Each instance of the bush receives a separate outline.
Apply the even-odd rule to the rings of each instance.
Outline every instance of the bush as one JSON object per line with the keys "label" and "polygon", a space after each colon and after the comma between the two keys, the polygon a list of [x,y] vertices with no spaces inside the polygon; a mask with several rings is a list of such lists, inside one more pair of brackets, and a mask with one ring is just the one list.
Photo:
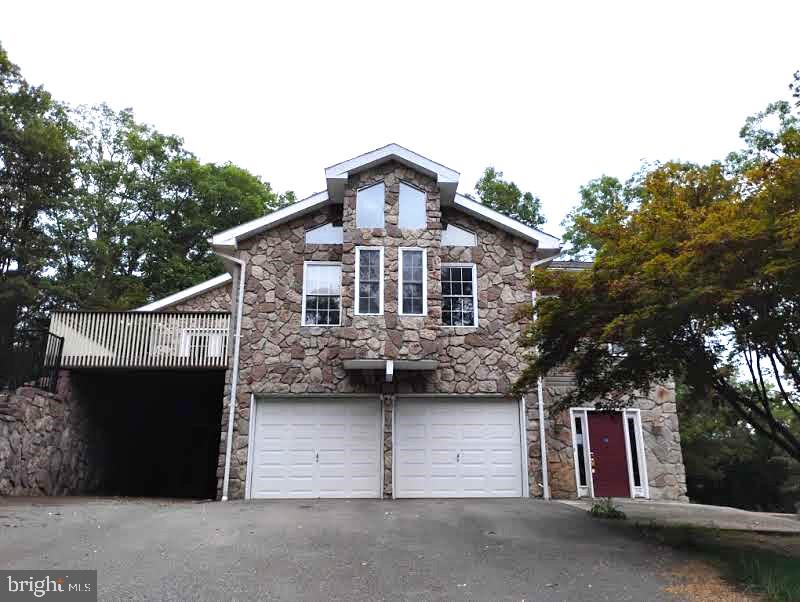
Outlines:
{"label": "bush", "polygon": [[593,504],[589,512],[593,517],[611,519],[626,519],[626,516],[624,512],[615,506],[612,498],[608,497],[597,501]]}

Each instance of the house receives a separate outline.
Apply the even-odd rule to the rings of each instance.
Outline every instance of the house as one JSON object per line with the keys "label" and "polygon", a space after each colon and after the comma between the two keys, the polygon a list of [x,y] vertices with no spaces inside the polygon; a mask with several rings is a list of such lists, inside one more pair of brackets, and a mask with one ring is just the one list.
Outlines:
{"label": "house", "polygon": [[[105,316],[55,315],[53,331],[65,338],[65,366],[87,373],[119,365],[118,341],[132,337],[126,363],[144,370],[155,361],[175,370],[199,366],[224,376],[224,391],[215,403],[220,447],[215,467],[218,499],[333,497],[550,497],[607,496],[686,499],[673,385],[661,385],[623,411],[604,413],[588,407],[551,414],[548,406],[574,384],[568,372],[550,375],[524,397],[510,396],[511,387],[525,363],[519,341],[524,324],[517,318],[518,309],[532,301],[527,279],[531,269],[580,269],[580,264],[558,261],[559,239],[509,218],[458,192],[459,173],[394,143],[324,169],[327,189],[275,212],[213,236],[211,243],[226,265],[226,274],[128,313],[122,331],[149,334],[121,335],[101,323]],[[68,351],[77,332],[93,341]],[[92,354],[109,356],[98,364]]]}

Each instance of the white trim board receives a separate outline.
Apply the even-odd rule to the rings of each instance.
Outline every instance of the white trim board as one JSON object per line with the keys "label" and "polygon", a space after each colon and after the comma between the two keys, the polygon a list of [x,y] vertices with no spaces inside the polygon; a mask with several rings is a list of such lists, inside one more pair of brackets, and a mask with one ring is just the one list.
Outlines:
{"label": "white trim board", "polygon": [[232,277],[230,273],[225,273],[201,283],[178,292],[159,300],[135,309],[132,311],[149,312],[156,311],[193,298],[213,289],[224,285],[232,281]]}
{"label": "white trim board", "polygon": [[[628,483],[631,498],[641,497],[650,498],[646,459],[641,421],[641,412],[639,408],[626,408],[612,411],[622,413],[623,430],[625,441],[625,451],[629,479]],[[578,497],[595,497],[591,463],[591,453],[588,414],[592,412],[603,411],[585,407],[570,408],[570,429],[572,440],[576,489]],[[578,453],[575,429],[575,418],[577,414],[582,417],[582,432],[584,448],[584,465],[587,472],[586,476],[587,484],[584,488],[580,484],[579,476]],[[628,419],[633,419],[634,423],[638,465],[640,476],[640,485],[636,487],[633,477],[633,468],[628,425]]]}
{"label": "white trim board", "polygon": [[540,251],[561,251],[560,240],[556,237],[526,225],[495,210],[479,202],[457,193],[453,202],[453,207],[462,211],[480,220],[488,222],[510,233],[537,244]]}
{"label": "white trim board", "polygon": [[560,250],[560,240],[556,237],[521,223],[457,192],[459,173],[397,144],[391,144],[358,156],[325,169],[327,189],[261,217],[215,234],[209,240],[217,252],[229,252],[236,249],[239,242],[295,218],[314,211],[326,205],[342,203],[345,188],[349,176],[384,162],[394,160],[437,179],[442,206],[452,207],[478,219],[492,224],[514,235],[538,244],[540,255],[554,255]]}
{"label": "white trim board", "polygon": [[[478,288],[477,265],[474,263],[456,262],[441,262],[440,275],[446,267],[466,267],[471,268],[472,273],[473,301],[473,325],[469,326],[461,325],[456,326],[444,324],[444,315],[442,312],[442,328],[477,328],[479,324]],[[442,292],[442,309],[444,306],[443,300],[445,296]]]}
{"label": "white trim board", "polygon": [[346,184],[349,176],[360,172],[387,161],[394,160],[436,179],[439,186],[442,199],[446,202],[451,201],[456,192],[460,174],[456,171],[416,153],[395,143],[387,145],[331,166],[325,169],[325,174],[327,182],[327,191],[331,199],[341,202]]}
{"label": "white trim board", "polygon": [[[355,249],[355,284],[353,293],[354,301],[354,316],[368,316],[370,315],[377,316],[383,315],[384,311],[384,246],[357,246]],[[377,313],[360,312],[360,263],[361,251],[379,251],[380,272],[379,277],[379,305]]]}
{"label": "white trim board", "polygon": [[[343,321],[342,294],[342,263],[334,261],[320,261],[312,260],[303,262],[303,269],[301,291],[301,326],[306,327],[317,327],[324,328],[341,326]],[[308,265],[333,265],[339,267],[339,321],[335,324],[305,324],[306,306],[306,273]]]}
{"label": "white trim board", "polygon": [[[397,316],[414,316],[419,317],[428,315],[428,304],[427,302],[428,288],[427,282],[428,278],[427,249],[418,247],[398,247],[398,283]],[[422,267],[423,271],[422,284],[422,313],[404,313],[402,303],[403,277],[403,253],[406,251],[422,251]]]}

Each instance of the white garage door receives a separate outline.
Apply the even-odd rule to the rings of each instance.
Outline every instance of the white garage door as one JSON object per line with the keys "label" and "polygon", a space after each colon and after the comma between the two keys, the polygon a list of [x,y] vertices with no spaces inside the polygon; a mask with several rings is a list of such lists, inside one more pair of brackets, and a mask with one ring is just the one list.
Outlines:
{"label": "white garage door", "polygon": [[265,400],[257,402],[253,449],[250,471],[250,498],[381,497],[380,464],[382,457],[381,415],[379,401],[372,399],[347,399],[313,400]]}
{"label": "white garage door", "polygon": [[470,399],[398,399],[395,408],[395,473],[394,484],[396,497],[519,497],[523,495],[519,405],[517,401]]}

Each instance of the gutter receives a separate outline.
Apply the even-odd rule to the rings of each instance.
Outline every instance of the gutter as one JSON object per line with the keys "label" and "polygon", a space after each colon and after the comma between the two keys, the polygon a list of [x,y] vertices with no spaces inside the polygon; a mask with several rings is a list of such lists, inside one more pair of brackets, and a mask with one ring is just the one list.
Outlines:
{"label": "gutter", "polygon": [[229,407],[224,474],[221,502],[228,501],[233,432],[239,373],[239,359],[244,292],[246,261],[217,252],[219,256],[239,266],[239,290],[237,302],[234,342],[233,365],[229,398]]}
{"label": "gutter", "polygon": [[[543,400],[543,379],[540,375],[537,379],[538,412],[539,424],[540,452],[541,462],[543,493],[543,498],[547,500],[551,499],[549,480],[549,472],[547,460],[547,450],[545,437],[546,433]],[[559,249],[559,253],[547,258],[533,262],[531,266],[532,273],[537,266],[543,265],[552,261],[561,254]],[[534,306],[533,319],[535,323],[537,317],[537,313],[535,309],[537,293],[534,288],[532,291],[532,301]]]}

